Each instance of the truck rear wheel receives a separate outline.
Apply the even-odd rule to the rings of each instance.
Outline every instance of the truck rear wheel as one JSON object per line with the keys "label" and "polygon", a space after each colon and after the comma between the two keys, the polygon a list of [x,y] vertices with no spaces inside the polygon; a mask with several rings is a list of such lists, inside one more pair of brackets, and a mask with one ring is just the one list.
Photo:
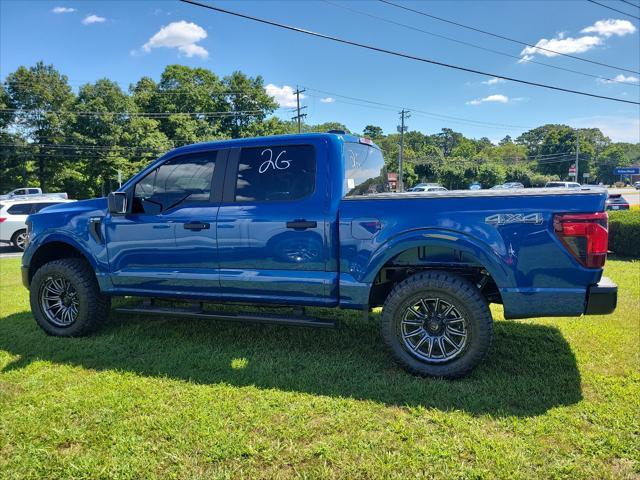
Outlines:
{"label": "truck rear wheel", "polygon": [[49,335],[71,337],[82,336],[93,332],[107,319],[110,305],[109,298],[101,293],[93,271],[89,267],[86,261],[80,258],[66,258],[46,263],[37,270],[30,284],[30,302],[32,311],[39,326]]}
{"label": "truck rear wheel", "polygon": [[469,374],[485,357],[490,347],[492,336],[492,317],[486,301],[475,286],[459,276],[441,271],[430,271],[413,275],[396,285],[385,301],[383,308],[381,328],[383,337],[395,360],[404,368],[412,373],[424,376],[447,378],[457,378]]}

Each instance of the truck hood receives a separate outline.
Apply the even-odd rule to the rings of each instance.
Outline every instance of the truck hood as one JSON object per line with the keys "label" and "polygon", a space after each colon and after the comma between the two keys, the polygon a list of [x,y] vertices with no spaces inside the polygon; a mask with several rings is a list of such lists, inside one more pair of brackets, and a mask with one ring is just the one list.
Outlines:
{"label": "truck hood", "polygon": [[91,199],[57,204],[43,209],[38,213],[52,213],[56,212],[59,213],[63,212],[68,213],[81,213],[89,211],[95,212],[97,210],[102,210],[105,214],[107,210],[107,198],[98,198],[96,199]]}

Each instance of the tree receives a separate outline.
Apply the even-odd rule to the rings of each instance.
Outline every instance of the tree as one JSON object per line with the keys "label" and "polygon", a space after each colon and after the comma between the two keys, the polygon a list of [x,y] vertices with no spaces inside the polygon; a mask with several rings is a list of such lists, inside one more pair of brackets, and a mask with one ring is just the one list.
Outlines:
{"label": "tree", "polygon": [[454,148],[460,144],[463,139],[463,135],[448,128],[443,128],[439,134],[436,134],[436,140],[438,145],[442,151],[445,157],[451,156]]}
{"label": "tree", "polygon": [[500,146],[513,143],[512,137],[510,135],[506,135],[499,143]]}
{"label": "tree", "polygon": [[614,174],[614,169],[617,167],[629,166],[631,163],[630,159],[626,156],[624,147],[620,145],[611,145],[603,151],[599,158],[596,168],[596,176],[595,180],[609,185],[614,183],[620,178]]}
{"label": "tree", "polygon": [[438,179],[447,189],[459,189],[465,187],[465,169],[462,165],[461,159],[451,159],[438,168]]}
{"label": "tree", "polygon": [[58,72],[52,65],[46,65],[42,62],[38,62],[34,67],[28,68],[21,66],[14,72],[9,74],[6,79],[8,101],[16,109],[12,124],[15,130],[23,139],[28,140],[33,147],[31,151],[36,160],[38,184],[45,191],[49,185],[55,186],[55,174],[60,171],[60,158],[55,146],[63,142],[65,134],[65,126],[71,118],[69,108],[73,101],[73,95],[67,81],[67,77]]}
{"label": "tree", "polygon": [[105,195],[110,188],[110,180],[116,177],[118,169],[118,165],[123,163],[123,158],[128,158],[128,153],[139,149],[139,145],[131,145],[123,144],[122,139],[123,134],[130,120],[136,114],[133,101],[114,81],[103,79],[94,83],[81,86],[73,109],[78,112],[72,124],[69,137],[74,145],[81,145],[75,153],[82,160],[83,168],[90,191],[97,194]]}
{"label": "tree", "polygon": [[488,163],[480,166],[479,165],[477,179],[483,186],[487,188],[495,185],[504,184],[506,177],[506,170],[504,166],[498,163]]}
{"label": "tree", "polygon": [[383,136],[383,129],[380,127],[372,125],[368,125],[364,128],[363,132],[363,136],[367,137],[373,140],[374,140],[379,137]]}
{"label": "tree", "polygon": [[267,115],[271,114],[279,105],[265,92],[263,78],[259,76],[252,78],[241,72],[237,71],[224,78],[222,82],[227,94],[226,99],[229,111],[234,115],[222,116],[221,131],[232,138],[238,138],[244,136],[251,127],[264,121]]}

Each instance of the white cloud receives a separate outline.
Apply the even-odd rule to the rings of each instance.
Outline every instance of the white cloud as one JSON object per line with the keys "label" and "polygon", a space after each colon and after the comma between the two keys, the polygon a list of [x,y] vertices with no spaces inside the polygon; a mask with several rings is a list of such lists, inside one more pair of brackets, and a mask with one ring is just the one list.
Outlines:
{"label": "white cloud", "polygon": [[508,103],[510,99],[506,96],[501,94],[493,94],[495,95],[490,95],[484,98],[476,99],[466,102],[466,104],[471,105],[478,105],[482,103]]}
{"label": "white cloud", "polygon": [[[297,107],[295,91],[293,87],[286,85],[279,87],[273,84],[268,84],[265,88],[266,93],[270,96],[282,107]],[[300,94],[300,100],[306,98],[305,94]]]}
{"label": "white cloud", "polygon": [[594,33],[601,36],[608,37],[615,35],[618,36],[622,36],[636,32],[636,28],[630,21],[615,19],[608,19],[606,20],[601,20],[597,21],[592,25],[581,30],[581,33]]}
{"label": "white cloud", "polygon": [[627,76],[621,74],[616,75],[613,79],[609,80],[602,78],[598,78],[596,81],[600,83],[607,84],[618,82],[635,83],[639,82],[640,80],[639,78],[631,75]]}
{"label": "white cloud", "polygon": [[570,119],[567,123],[576,128],[598,128],[614,142],[623,142],[636,143],[640,142],[640,119],[636,117],[610,116],[603,115],[599,116],[583,117]]}
{"label": "white cloud", "polygon": [[154,48],[166,47],[167,48],[176,48],[182,54],[188,57],[197,56],[206,60],[209,54],[205,47],[195,44],[208,36],[206,31],[201,27],[195,23],[183,21],[173,22],[163,27],[146,42],[142,48],[145,52],[149,52]]}
{"label": "white cloud", "polygon": [[602,44],[602,38],[595,36],[584,36],[576,38],[568,37],[565,38],[563,34],[559,34],[556,38],[548,39],[543,38],[534,45],[548,50],[542,50],[532,47],[527,47],[522,50],[520,54],[522,57],[520,62],[525,62],[532,59],[535,54],[543,55],[547,57],[553,57],[559,54],[567,54],[582,53]]}
{"label": "white cloud", "polygon": [[324,97],[326,98],[321,98],[320,101],[322,103],[334,103],[335,101],[336,100],[332,97]]}
{"label": "white cloud", "polygon": [[106,21],[106,18],[93,14],[87,16],[83,19],[81,23],[85,25],[88,25],[96,23],[102,23]]}
{"label": "white cloud", "polygon": [[75,8],[65,7],[64,7],[59,6],[52,9],[52,12],[56,14],[69,13],[75,12],[76,10]]}
{"label": "white cloud", "polygon": [[506,82],[507,81],[501,78],[494,77],[488,80],[480,82],[486,85],[493,85]]}

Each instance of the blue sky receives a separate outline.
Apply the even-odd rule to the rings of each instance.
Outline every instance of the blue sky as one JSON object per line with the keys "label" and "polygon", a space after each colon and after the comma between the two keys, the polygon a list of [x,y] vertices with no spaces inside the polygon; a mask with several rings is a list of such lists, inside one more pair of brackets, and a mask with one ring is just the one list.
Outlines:
{"label": "blue sky", "polygon": [[[291,88],[298,84],[310,88],[304,101],[310,123],[338,120],[357,132],[368,124],[380,125],[387,132],[395,131],[398,121],[397,108],[376,106],[337,96],[356,97],[413,110],[408,127],[432,134],[447,126],[475,138],[486,136],[495,141],[507,134],[516,136],[527,128],[549,123],[564,123],[577,127],[597,126],[614,140],[640,142],[640,110],[638,106],[578,96],[516,84],[385,55],[269,27],[175,1],[0,1],[0,74],[3,78],[21,65],[31,66],[39,60],[51,63],[68,76],[72,87],[107,76],[125,86],[145,75],[157,79],[166,65],[175,63],[209,68],[221,77],[237,69],[251,75],[260,75],[283,106],[291,105]],[[523,47],[410,13],[376,1],[206,1],[210,4],[377,46],[509,76],[638,101],[640,86],[595,79],[475,49],[341,8],[346,7],[437,34],[541,62],[600,76],[638,83],[639,74],[595,65],[564,57],[523,52]],[[639,21],[585,1],[397,1],[409,7],[584,58],[636,71],[640,70]],[[620,1],[609,5],[640,17],[640,10]],[[434,117],[424,112],[467,119],[473,122]]]}

